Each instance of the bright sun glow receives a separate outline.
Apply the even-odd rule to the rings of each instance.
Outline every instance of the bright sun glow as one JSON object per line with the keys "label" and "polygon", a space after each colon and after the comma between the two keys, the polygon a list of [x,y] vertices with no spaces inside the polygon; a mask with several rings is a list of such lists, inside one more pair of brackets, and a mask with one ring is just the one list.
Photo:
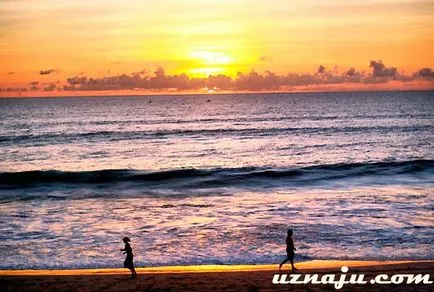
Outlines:
{"label": "bright sun glow", "polygon": [[206,76],[226,73],[228,71],[224,66],[233,63],[233,59],[226,54],[221,52],[205,51],[193,51],[188,54],[189,58],[194,60],[197,65],[197,67],[189,70],[190,73],[195,76]]}
{"label": "bright sun glow", "polygon": [[222,74],[226,72],[226,71],[224,68],[220,67],[206,67],[202,68],[198,68],[190,69],[189,71],[190,75],[195,76],[205,76]]}
{"label": "bright sun glow", "polygon": [[191,58],[197,60],[201,60],[204,65],[222,65],[231,63],[233,61],[230,57],[223,53],[219,52],[199,51],[194,51],[189,54],[190,59]]}

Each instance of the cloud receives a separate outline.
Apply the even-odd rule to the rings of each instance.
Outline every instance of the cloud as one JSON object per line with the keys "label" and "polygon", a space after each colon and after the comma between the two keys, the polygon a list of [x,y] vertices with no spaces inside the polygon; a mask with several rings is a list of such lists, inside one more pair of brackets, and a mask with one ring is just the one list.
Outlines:
{"label": "cloud", "polygon": [[40,70],[39,73],[41,75],[47,75],[52,73],[56,73],[60,72],[60,70],[52,69],[49,69],[45,70]]}
{"label": "cloud", "polygon": [[13,87],[9,87],[5,88],[0,88],[0,92],[5,92],[9,93],[18,92],[27,92],[28,90],[27,88]]}
{"label": "cloud", "polygon": [[382,62],[383,61],[372,61],[370,62],[370,66],[372,69],[372,76],[375,77],[393,77],[397,76],[397,69],[394,67],[387,68]]}
{"label": "cloud", "polygon": [[423,79],[432,80],[434,80],[434,70],[431,68],[426,67],[419,70],[414,74],[415,77],[419,77]]}
{"label": "cloud", "polygon": [[319,74],[321,74],[325,73],[326,68],[322,65],[320,65],[317,70],[318,75]]}
{"label": "cloud", "polygon": [[48,92],[56,90],[56,83],[53,82],[48,84],[42,88],[42,91]]}
{"label": "cloud", "polygon": [[206,86],[209,88],[224,89],[229,89],[234,87],[232,78],[221,74],[220,74],[216,76],[209,76],[206,81]]}
{"label": "cloud", "polygon": [[61,83],[59,81],[55,82],[45,83],[37,81],[33,81],[29,83],[30,87],[29,90],[32,91],[42,91],[47,92],[57,90],[61,90],[61,88],[58,88],[56,84],[57,84]]}
{"label": "cloud", "polygon": [[139,71],[137,72],[133,72],[132,75],[143,75],[148,73],[148,71],[144,69],[144,70]]}
{"label": "cloud", "polygon": [[347,76],[354,76],[361,75],[361,73],[357,72],[358,71],[354,68],[350,68],[345,74]]}
{"label": "cloud", "polygon": [[64,90],[71,91],[96,90],[94,91],[107,90],[133,90],[137,89],[160,90],[192,90],[204,88],[207,84],[207,80],[204,78],[190,78],[187,74],[173,75],[166,75],[165,71],[162,67],[158,67],[154,72],[154,76],[141,76],[145,74],[138,74],[135,72],[129,75],[125,74],[101,77],[102,78],[95,78],[84,76],[78,76],[67,78],[67,85],[64,86]]}
{"label": "cloud", "polygon": [[133,75],[121,74],[123,75],[118,75],[98,78],[94,78],[85,76],[78,76],[67,78],[67,85],[64,85],[64,90],[70,91],[70,90],[74,91],[91,90],[89,91],[110,90],[120,90],[127,89],[144,88],[148,88],[148,83],[146,79],[142,78],[138,75]]}
{"label": "cloud", "polygon": [[[323,73],[307,74],[288,73],[287,75],[280,75],[270,71],[259,73],[253,70],[247,73],[239,72],[235,78],[230,77],[222,74],[200,78],[190,78],[187,74],[172,75],[168,75],[162,67],[157,68],[152,75],[138,74],[143,72],[134,72],[130,74],[125,74],[102,77],[98,78],[83,76],[76,76],[67,78],[67,84],[62,88],[66,91],[92,91],[115,90],[135,90],[140,89],[156,91],[165,90],[174,90],[178,91],[193,90],[200,90],[204,88],[216,88],[219,90],[231,90],[235,91],[244,90],[250,91],[277,90],[284,88],[303,86],[332,84],[355,83],[361,83],[365,75],[353,68],[341,74],[326,71],[324,66],[320,66],[318,71]],[[379,84],[386,81],[382,79],[377,81]]]}
{"label": "cloud", "polygon": [[33,81],[28,84],[30,84],[30,88],[28,88],[32,91],[39,91],[40,89],[41,88],[37,85],[39,85],[39,81]]}
{"label": "cloud", "polygon": [[[53,82],[49,83],[38,81],[31,81],[24,90],[34,92],[63,91],[67,92],[74,91],[93,91],[142,90],[155,92],[162,91],[200,91],[206,88],[214,88],[218,91],[261,91],[298,90],[305,88],[309,90],[318,90],[322,88],[349,88],[353,87],[370,88],[381,86],[389,88],[393,82],[403,84],[410,82],[421,82],[430,88],[434,88],[434,70],[430,68],[422,68],[414,73],[408,75],[401,73],[394,67],[388,67],[380,61],[370,61],[369,65],[372,71],[366,73],[353,67],[341,72],[337,70],[329,71],[321,64],[315,73],[295,73],[279,74],[269,71],[261,73],[254,70],[247,72],[240,72],[234,77],[227,76],[222,74],[200,78],[192,78],[185,74],[177,74],[173,75],[167,74],[163,67],[158,67],[154,71],[144,70],[128,74],[112,75],[102,77],[80,76],[70,76],[63,82]],[[2,92],[24,91],[23,88],[2,88]],[[392,82],[387,85],[380,85]]]}
{"label": "cloud", "polygon": [[355,68],[351,68],[342,73],[328,71],[321,64],[315,74],[306,74],[289,73],[285,75],[279,75],[270,71],[259,73],[253,70],[247,73],[239,72],[235,78],[230,77],[222,74],[200,78],[190,78],[187,74],[171,75],[167,75],[163,67],[159,67],[150,75],[145,74],[146,70],[129,74],[114,75],[97,78],[82,76],[78,76],[67,78],[67,83],[62,90],[69,91],[92,91],[115,90],[136,90],[138,89],[156,91],[169,90],[181,91],[190,90],[201,90],[206,87],[226,91],[261,91],[265,90],[272,91],[276,90],[289,89],[302,86],[317,86],[351,84],[377,84],[386,83],[392,80],[404,82],[408,82],[423,78],[425,79],[433,78],[434,72],[429,68],[423,68],[411,76],[401,75],[397,73],[397,69],[393,67],[387,67],[381,62],[372,61],[370,64],[373,72],[367,74],[363,72],[359,71]]}
{"label": "cloud", "polygon": [[85,76],[81,76],[83,77],[75,77],[67,78],[67,83],[71,84],[72,85],[76,85],[83,84],[87,82],[87,77]]}
{"label": "cloud", "polygon": [[7,73],[9,75],[13,75],[17,72],[12,71]]}
{"label": "cloud", "polygon": [[262,75],[253,70],[249,74],[239,73],[238,72],[237,79],[234,81],[235,89],[240,90],[249,90],[253,91],[260,90],[278,90],[280,86],[284,85],[284,78],[275,74],[274,72],[266,71],[264,75]]}

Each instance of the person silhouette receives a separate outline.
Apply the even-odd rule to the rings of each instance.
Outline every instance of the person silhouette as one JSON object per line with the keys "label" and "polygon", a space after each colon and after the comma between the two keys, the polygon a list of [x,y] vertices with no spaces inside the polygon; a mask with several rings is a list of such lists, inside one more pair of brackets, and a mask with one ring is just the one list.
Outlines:
{"label": "person silhouette", "polygon": [[286,249],[287,257],[281,262],[279,266],[279,270],[282,268],[283,264],[284,264],[289,261],[290,261],[292,269],[293,271],[297,270],[294,265],[294,257],[295,253],[293,252],[297,249],[294,246],[293,240],[292,238],[293,232],[290,228],[287,232],[286,243]]}
{"label": "person silhouette", "polygon": [[125,242],[125,247],[124,249],[120,249],[120,251],[124,251],[123,255],[124,254],[126,254],[126,258],[124,262],[124,267],[129,269],[131,272],[131,277],[134,278],[138,275],[137,274],[134,267],[133,260],[134,255],[133,255],[131,246],[130,245],[131,240],[130,239],[129,237],[124,237],[123,240],[124,244]]}

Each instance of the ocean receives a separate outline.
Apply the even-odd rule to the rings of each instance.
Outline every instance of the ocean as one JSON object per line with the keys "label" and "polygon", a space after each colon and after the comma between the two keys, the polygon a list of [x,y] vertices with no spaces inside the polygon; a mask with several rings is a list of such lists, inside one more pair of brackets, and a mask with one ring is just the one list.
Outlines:
{"label": "ocean", "polygon": [[372,92],[241,94],[34,98],[0,98],[0,259],[0,269],[122,267],[124,257],[120,251],[123,236],[131,237],[136,266],[209,264],[279,263],[285,256],[285,236],[288,228],[293,229],[297,261],[317,259],[433,259],[434,217],[434,92]]}

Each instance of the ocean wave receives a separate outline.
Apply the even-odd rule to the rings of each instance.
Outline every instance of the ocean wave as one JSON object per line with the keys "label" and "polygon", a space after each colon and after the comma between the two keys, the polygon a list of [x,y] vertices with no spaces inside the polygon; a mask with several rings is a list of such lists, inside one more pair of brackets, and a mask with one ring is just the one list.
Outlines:
{"label": "ocean wave", "polygon": [[381,133],[396,132],[410,132],[415,133],[419,131],[426,131],[431,129],[431,125],[412,125],[410,126],[359,126],[337,127],[273,127],[257,128],[243,127],[199,129],[169,129],[149,131],[140,130],[134,131],[119,131],[107,130],[91,132],[73,133],[59,133],[29,134],[9,136],[0,136],[0,143],[4,145],[13,145],[19,143],[43,145],[48,144],[54,144],[72,142],[84,140],[89,141],[116,141],[146,139],[160,138],[183,135],[184,136],[195,136],[236,135],[240,137],[253,135],[258,136],[270,136],[290,134],[305,134],[330,133],[334,134],[341,133],[360,133],[377,132]]}
{"label": "ocean wave", "polygon": [[434,160],[411,160],[413,161],[389,162],[359,163],[322,165],[297,168],[277,169],[248,167],[242,168],[194,169],[180,169],[152,172],[137,170],[118,169],[110,170],[82,171],[78,172],[51,170],[41,170],[17,172],[6,172],[0,173],[0,189],[37,187],[43,185],[69,184],[84,185],[113,185],[123,183],[137,183],[143,186],[155,184],[160,185],[165,185],[165,188],[175,187],[198,187],[202,188],[211,187],[246,186],[254,184],[265,185],[269,182],[289,182],[295,185],[318,181],[356,178],[370,176],[385,176],[408,175],[420,173],[434,174]]}

